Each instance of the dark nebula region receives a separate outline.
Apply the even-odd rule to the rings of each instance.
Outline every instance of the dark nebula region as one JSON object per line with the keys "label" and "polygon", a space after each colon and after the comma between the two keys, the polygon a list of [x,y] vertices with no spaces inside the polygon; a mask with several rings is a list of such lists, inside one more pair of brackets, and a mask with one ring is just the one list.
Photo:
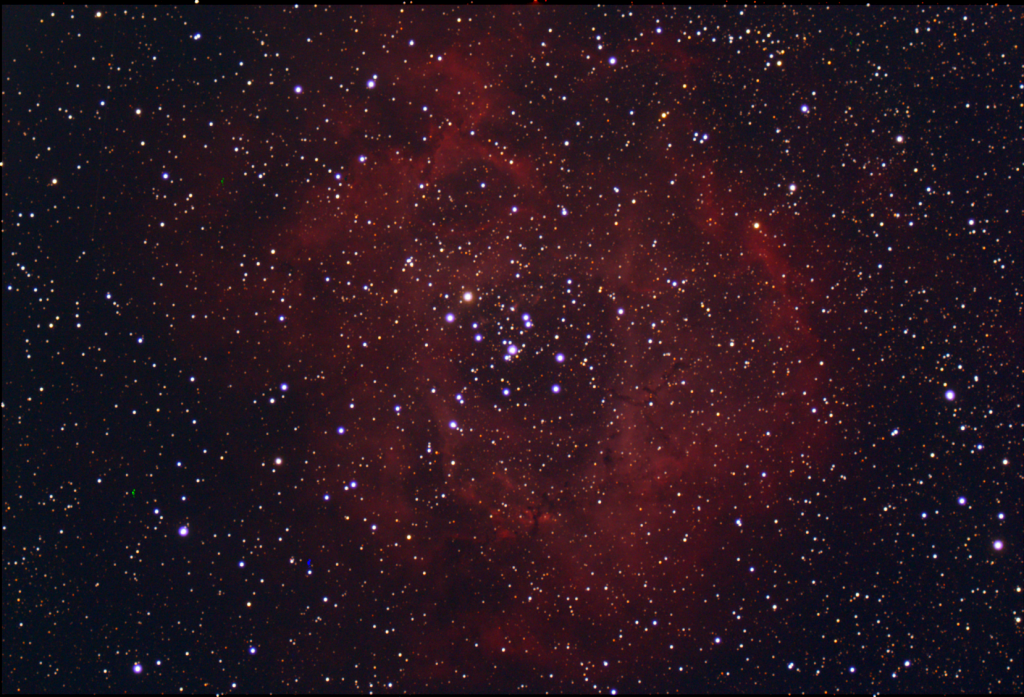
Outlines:
{"label": "dark nebula region", "polygon": [[[4,691],[639,692],[969,690],[1021,690],[1019,10],[420,8],[299,9],[85,9],[4,13]],[[33,557],[87,516],[81,536],[62,587],[83,607],[74,620],[23,599]],[[54,307],[33,305],[32,274],[74,281]],[[53,63],[75,78],[28,98],[28,78]],[[86,130],[31,139],[39,110]],[[33,218],[63,186],[71,220]],[[87,648],[73,666],[41,617]],[[41,340],[54,314],[81,330]],[[67,462],[66,474],[21,475]],[[57,49],[38,48],[49,31],[63,37]],[[45,166],[30,160],[52,140]]]}

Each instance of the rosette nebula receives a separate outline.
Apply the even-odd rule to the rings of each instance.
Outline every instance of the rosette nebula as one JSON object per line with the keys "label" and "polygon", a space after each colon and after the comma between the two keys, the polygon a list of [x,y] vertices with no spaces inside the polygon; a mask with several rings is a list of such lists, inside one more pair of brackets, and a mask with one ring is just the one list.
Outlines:
{"label": "rosette nebula", "polygon": [[[947,12],[718,10],[363,8],[350,13],[298,7],[233,13],[219,10],[84,11],[59,23],[89,22],[96,34],[72,56],[91,129],[82,173],[51,158],[55,176],[40,198],[74,185],[83,242],[55,254],[53,269],[89,287],[87,303],[69,295],[57,313],[26,305],[26,345],[5,336],[5,386],[45,323],[81,323],[52,370],[77,375],[60,405],[28,376],[15,386],[61,413],[58,455],[80,464],[74,483],[56,479],[40,500],[119,524],[102,579],[80,574],[90,616],[113,611],[118,622],[75,624],[113,648],[96,675],[81,673],[74,684],[93,688],[377,692],[594,692],[1020,688],[1008,625],[1020,622],[1020,590],[1006,585],[1019,553],[1020,494],[1009,494],[1020,456],[1019,401],[1008,387],[1021,336],[1008,311],[1019,273],[1006,226],[1021,215],[1004,159],[955,147],[969,113],[1004,137],[1014,128],[995,115],[1010,69],[986,62],[994,53],[1021,54],[997,9],[959,20]],[[973,91],[953,108],[904,68],[934,50],[969,68],[954,76]],[[977,588],[999,589],[992,617],[951,614],[950,564],[970,566]],[[5,235],[5,318],[31,296],[35,263]],[[996,635],[988,660],[972,663],[969,684],[950,679],[961,622]],[[9,643],[20,610],[4,590],[5,665],[20,665]],[[5,226],[36,224],[9,189],[5,170]],[[969,62],[953,36],[979,30],[990,42]],[[10,689],[70,686],[37,673],[3,681]],[[26,396],[5,404],[5,444],[19,442],[10,408],[37,409]],[[5,514],[5,579],[28,572],[9,548]],[[965,183],[980,167],[994,173],[986,197]],[[4,494],[42,485],[9,478],[6,447]],[[24,129],[34,110],[27,101],[11,129]],[[45,108],[68,108],[56,87]]]}

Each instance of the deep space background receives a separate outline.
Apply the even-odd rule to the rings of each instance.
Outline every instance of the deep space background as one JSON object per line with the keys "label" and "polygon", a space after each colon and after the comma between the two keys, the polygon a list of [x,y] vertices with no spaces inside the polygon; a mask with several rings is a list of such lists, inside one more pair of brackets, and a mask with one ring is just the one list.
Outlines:
{"label": "deep space background", "polygon": [[1022,636],[1022,25],[1020,8],[551,8],[547,7],[205,8],[11,7],[3,6],[3,692],[818,692],[1001,692],[1024,691]]}

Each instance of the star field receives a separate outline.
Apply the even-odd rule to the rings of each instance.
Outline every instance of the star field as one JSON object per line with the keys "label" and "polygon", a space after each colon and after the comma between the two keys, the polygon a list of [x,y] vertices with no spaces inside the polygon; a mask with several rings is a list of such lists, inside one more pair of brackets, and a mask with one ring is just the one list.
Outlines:
{"label": "star field", "polygon": [[1010,8],[217,8],[3,8],[3,692],[292,692],[357,693],[1022,692],[1022,681],[1021,134],[1021,11]]}

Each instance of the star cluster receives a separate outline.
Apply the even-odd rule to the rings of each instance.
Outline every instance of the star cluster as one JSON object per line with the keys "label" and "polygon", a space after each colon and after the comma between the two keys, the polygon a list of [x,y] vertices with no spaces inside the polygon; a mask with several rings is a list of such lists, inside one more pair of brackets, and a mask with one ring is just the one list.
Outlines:
{"label": "star cluster", "polygon": [[1020,693],[1022,686],[1021,493],[1021,145],[1020,12],[1011,8],[294,8],[4,8],[3,469],[4,691],[422,692],[969,691]]}

